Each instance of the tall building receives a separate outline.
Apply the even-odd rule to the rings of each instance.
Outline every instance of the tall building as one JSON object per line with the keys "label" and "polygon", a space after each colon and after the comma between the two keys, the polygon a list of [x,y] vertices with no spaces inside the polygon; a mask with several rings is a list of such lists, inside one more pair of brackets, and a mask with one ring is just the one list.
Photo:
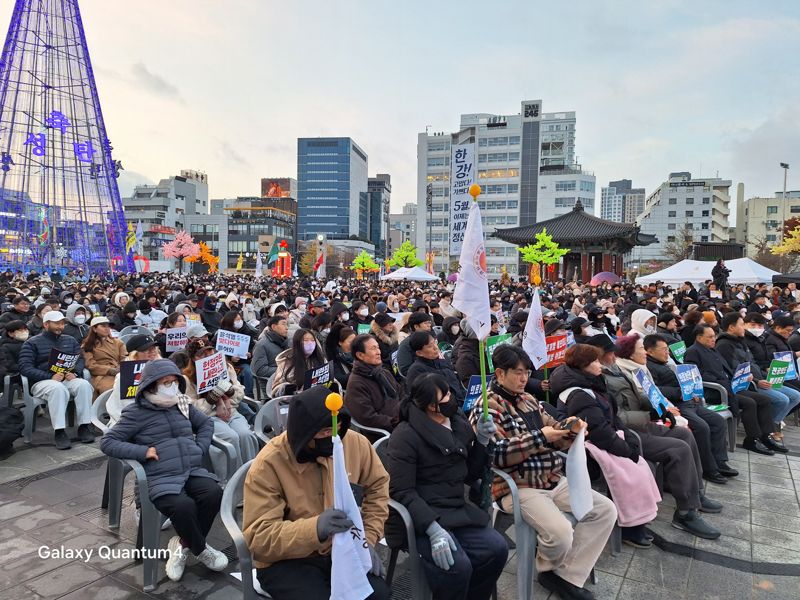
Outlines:
{"label": "tall building", "polygon": [[600,217],[604,219],[627,223],[634,223],[638,215],[645,209],[645,188],[632,188],[632,181],[627,179],[617,181],[610,181],[608,187],[603,187],[601,191],[601,212]]}
{"label": "tall building", "polygon": [[737,241],[746,244],[746,255],[752,258],[758,251],[757,247],[765,242],[771,245],[780,243],[783,227],[785,222],[794,218],[800,218],[800,190],[786,191],[786,199],[783,198],[783,192],[776,192],[774,197],[754,197],[747,200],[737,207],[737,218],[736,231]]}
{"label": "tall building", "polygon": [[320,233],[326,234],[329,239],[344,238],[355,235],[368,239],[369,235],[368,156],[350,137],[342,138],[298,138],[298,240],[310,240]]}
{"label": "tall building", "polygon": [[391,178],[389,174],[379,174],[368,179],[369,211],[368,221],[369,225],[367,238],[376,246],[376,255],[383,258],[386,253],[389,222],[389,212],[391,192]]}
{"label": "tall building", "polygon": [[643,233],[656,235],[659,241],[653,244],[636,248],[629,257],[629,262],[642,262],[646,261],[661,262],[666,261],[665,250],[670,242],[679,242],[685,238],[698,242],[724,243],[730,241],[729,227],[730,201],[729,191],[732,181],[718,178],[693,179],[690,172],[670,173],[668,180],[660,185],[646,200],[644,211],[637,217],[636,224],[640,226]]}
{"label": "tall building", "polygon": [[416,244],[417,203],[406,203],[403,207],[403,213],[389,214],[389,229],[387,242],[388,246],[387,251],[389,255],[405,241],[409,241],[413,244]]}
{"label": "tall building", "polygon": [[[520,113],[511,115],[479,113],[461,115],[460,129],[454,133],[419,133],[417,146],[418,168],[416,243],[421,259],[429,247],[434,253],[434,271],[448,270],[458,257],[450,255],[450,171],[451,149],[454,144],[475,143],[476,182],[482,186],[481,204],[486,242],[487,267],[490,274],[498,277],[504,265],[511,276],[518,274],[519,254],[516,247],[491,236],[495,229],[535,223],[567,212],[580,200],[589,213],[595,210],[595,177],[575,162],[576,112],[543,113],[541,100],[522,101]],[[431,206],[426,205],[427,184],[433,189]]]}
{"label": "tall building", "polygon": [[122,200],[123,209],[127,221],[135,226],[141,220],[144,232],[143,255],[152,261],[164,259],[159,249],[165,244],[174,240],[176,232],[186,228],[185,217],[195,215],[207,215],[209,211],[207,175],[192,171],[181,171],[182,175],[178,175],[163,179],[156,185],[140,185],[135,187],[131,196]]}

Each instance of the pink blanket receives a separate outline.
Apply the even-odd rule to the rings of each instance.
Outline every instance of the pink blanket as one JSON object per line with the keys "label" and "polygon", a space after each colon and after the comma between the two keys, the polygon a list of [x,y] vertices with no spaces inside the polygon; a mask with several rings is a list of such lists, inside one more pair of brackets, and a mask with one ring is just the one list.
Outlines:
{"label": "pink blanket", "polygon": [[[618,522],[621,527],[628,527],[648,523],[655,519],[661,499],[657,484],[645,459],[640,457],[635,465],[630,459],[613,455],[587,441],[586,447],[590,455],[599,465],[603,473],[618,513]],[[618,435],[624,439],[623,431],[617,431]]]}

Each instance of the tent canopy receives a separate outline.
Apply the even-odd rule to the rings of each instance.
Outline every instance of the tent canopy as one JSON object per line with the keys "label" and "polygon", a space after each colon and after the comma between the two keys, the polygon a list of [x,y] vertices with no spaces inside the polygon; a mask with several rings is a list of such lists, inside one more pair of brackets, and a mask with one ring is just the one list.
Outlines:
{"label": "tent canopy", "polygon": [[400,280],[423,281],[434,281],[440,279],[437,277],[427,272],[423,269],[419,267],[408,268],[403,267],[380,278],[383,280]]}
{"label": "tent canopy", "polygon": [[773,284],[784,284],[793,283],[800,284],[800,272],[792,272],[794,273],[782,274],[778,274],[773,276],[772,281]]}
{"label": "tent canopy", "polygon": [[[712,261],[699,261],[686,259],[659,272],[637,278],[636,283],[646,284],[655,283],[659,281],[674,287],[680,285],[685,281],[689,281],[696,285],[712,279],[711,272],[716,263]],[[739,284],[752,285],[758,283],[768,283],[772,281],[774,276],[780,274],[759,264],[748,258],[742,258],[725,261],[725,265],[732,271],[728,279],[729,284]]]}

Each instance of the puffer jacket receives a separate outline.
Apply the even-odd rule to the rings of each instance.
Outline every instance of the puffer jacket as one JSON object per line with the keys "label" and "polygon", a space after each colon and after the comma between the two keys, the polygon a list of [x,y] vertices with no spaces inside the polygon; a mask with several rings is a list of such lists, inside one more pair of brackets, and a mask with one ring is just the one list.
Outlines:
{"label": "puffer jacket", "polygon": [[0,315],[0,334],[4,334],[6,325],[10,322],[15,320],[19,320],[27,324],[32,316],[30,313],[26,313],[18,312],[14,307]]}
{"label": "puffer jacket", "polygon": [[[405,506],[411,515],[417,535],[423,535],[432,522],[436,521],[446,529],[468,526],[485,526],[489,520],[488,513],[465,499],[464,486],[478,480],[490,463],[492,450],[478,443],[469,421],[460,412],[450,417],[450,429],[435,422],[416,406],[411,403],[407,421],[402,421],[391,434],[386,451],[386,467],[390,477],[390,496]],[[400,533],[400,524],[390,518],[386,533],[390,538]]]}
{"label": "puffer jacket", "polygon": [[774,359],[774,353],[779,352],[792,352],[792,350],[787,341],[787,340],[771,329],[767,329],[764,335],[764,341],[767,353],[771,360]]}
{"label": "puffer jacket", "polygon": [[[135,402],[125,407],[122,411],[120,420],[102,438],[101,449],[106,455],[121,459],[135,459],[143,464],[147,477],[149,496],[151,500],[170,494],[179,494],[190,476],[199,476],[218,479],[202,466],[203,456],[208,452],[214,429],[213,422],[190,404],[188,420],[176,405],[168,408],[157,407],[144,397],[143,391],[138,391]],[[155,447],[159,460],[147,460],[145,456],[149,447]]]}
{"label": "puffer jacket", "polygon": [[262,339],[258,341],[254,347],[251,366],[254,375],[264,378],[268,378],[276,371],[277,367],[276,359],[279,354],[289,348],[288,338],[282,337],[273,331],[268,330]]}
{"label": "puffer jacket", "polygon": [[450,363],[447,359],[436,359],[432,360],[416,356],[413,363],[407,372],[407,380],[412,381],[418,377],[428,373],[440,375],[445,379],[449,387],[452,399],[461,407],[465,398],[465,390],[458,378]]}
{"label": "puffer jacket", "polygon": [[[68,335],[75,338],[79,345],[89,332],[89,327],[88,322],[91,317],[91,311],[82,305],[77,303],[73,303],[66,309],[66,321],[62,335]],[[86,321],[82,324],[77,323],[75,319],[76,313],[82,307],[86,314]]]}
{"label": "puffer jacket", "polygon": [[15,376],[19,374],[19,366],[18,361],[21,349],[24,343],[9,336],[4,333],[0,338],[0,379],[2,379],[7,375]]}
{"label": "puffer jacket", "polygon": [[744,341],[749,349],[755,363],[756,363],[763,373],[767,371],[773,356],[769,354],[765,343],[765,336],[763,333],[761,336],[757,337],[746,330],[745,332]]}
{"label": "puffer jacket", "polygon": [[631,376],[624,372],[620,365],[621,358],[613,365],[609,366],[603,365],[603,376],[608,393],[616,400],[618,407],[620,420],[626,426],[638,431],[644,431],[651,419],[650,414],[650,404],[648,399],[641,390]]}
{"label": "puffer jacket", "polygon": [[83,353],[77,341],[72,337],[64,334],[57,336],[49,332],[45,331],[39,335],[29,338],[23,345],[19,355],[19,362],[20,374],[26,377],[31,385],[38,382],[51,379],[53,374],[50,370],[50,352],[54,348],[68,354],[80,354],[73,373],[78,377],[82,377],[85,364]]}

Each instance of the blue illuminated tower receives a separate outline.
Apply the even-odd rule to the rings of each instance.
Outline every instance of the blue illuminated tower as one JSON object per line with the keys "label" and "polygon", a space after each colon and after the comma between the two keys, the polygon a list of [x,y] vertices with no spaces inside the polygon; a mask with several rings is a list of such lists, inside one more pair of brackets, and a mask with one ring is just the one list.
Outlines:
{"label": "blue illuminated tower", "polygon": [[81,268],[88,272],[115,270],[133,270],[132,260],[126,253],[126,228],[117,181],[121,164],[112,158],[112,149],[105,127],[77,0],[16,0],[0,63],[0,267],[27,271],[60,268]]}

